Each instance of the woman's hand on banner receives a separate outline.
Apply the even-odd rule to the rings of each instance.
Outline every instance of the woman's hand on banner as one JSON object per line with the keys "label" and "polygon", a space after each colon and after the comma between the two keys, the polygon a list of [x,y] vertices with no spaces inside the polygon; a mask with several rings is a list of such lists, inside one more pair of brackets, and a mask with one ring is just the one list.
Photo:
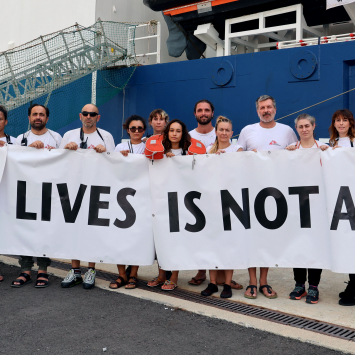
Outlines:
{"label": "woman's hand on banner", "polygon": [[328,145],[323,145],[319,147],[321,148],[320,149],[323,151],[327,150],[329,147]]}
{"label": "woman's hand on banner", "polygon": [[170,158],[176,155],[171,152],[167,152],[169,153],[166,153],[166,157]]}
{"label": "woman's hand on banner", "polygon": [[119,152],[121,153],[121,154],[126,157],[128,156],[129,150],[124,150]]}

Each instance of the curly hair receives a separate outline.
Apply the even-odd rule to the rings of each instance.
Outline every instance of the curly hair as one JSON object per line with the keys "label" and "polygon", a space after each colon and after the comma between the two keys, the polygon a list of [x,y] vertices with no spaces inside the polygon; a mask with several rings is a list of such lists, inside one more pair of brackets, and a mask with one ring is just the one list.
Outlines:
{"label": "curly hair", "polygon": [[181,139],[179,143],[179,147],[182,148],[183,152],[186,152],[191,144],[191,138],[188,132],[186,125],[181,121],[177,119],[173,119],[175,120],[170,121],[166,127],[163,133],[163,138],[162,143],[164,147],[164,152],[165,154],[171,151],[171,142],[169,139],[169,134],[170,128],[173,123],[177,123],[181,125],[182,131],[182,135]]}
{"label": "curly hair", "polygon": [[330,139],[329,142],[331,146],[336,146],[337,144],[337,139],[339,138],[339,134],[334,125],[336,119],[340,117],[340,118],[344,118],[349,120],[350,126],[347,134],[351,141],[353,142],[355,137],[355,123],[353,115],[351,111],[347,109],[340,109],[335,112],[332,117],[332,121],[331,125],[328,130],[330,135]]}
{"label": "curly hair", "polygon": [[145,119],[140,116],[136,115],[133,115],[126,119],[126,120],[124,124],[123,125],[123,129],[127,130],[127,131],[129,130],[129,126],[132,121],[141,121],[143,125],[145,132],[146,128],[147,128]]}

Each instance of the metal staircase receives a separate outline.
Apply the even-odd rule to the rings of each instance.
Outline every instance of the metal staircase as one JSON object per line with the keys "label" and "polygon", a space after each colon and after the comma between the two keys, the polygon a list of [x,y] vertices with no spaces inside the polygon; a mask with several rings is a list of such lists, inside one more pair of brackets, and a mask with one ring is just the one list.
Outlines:
{"label": "metal staircase", "polygon": [[[47,94],[47,103],[52,91],[69,84],[85,76],[108,66],[117,65],[129,66],[134,61],[134,43],[135,25],[109,22],[104,22],[99,19],[94,25],[87,28],[83,28],[77,24],[69,29],[65,30],[40,38],[25,45],[0,53],[0,104],[6,107],[9,111],[17,108]],[[120,27],[116,29],[111,27],[116,25]]]}

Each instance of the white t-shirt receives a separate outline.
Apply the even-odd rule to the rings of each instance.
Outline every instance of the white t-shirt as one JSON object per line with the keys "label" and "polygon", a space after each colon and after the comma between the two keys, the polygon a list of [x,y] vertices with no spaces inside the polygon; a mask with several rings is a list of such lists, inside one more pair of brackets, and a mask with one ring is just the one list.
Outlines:
{"label": "white t-shirt", "polygon": [[198,133],[195,129],[189,132],[189,133],[191,137],[200,141],[207,147],[215,142],[216,138],[216,135],[214,127],[213,130],[211,132],[204,134]]}
{"label": "white t-shirt", "polygon": [[[344,148],[348,147],[352,147],[351,146],[350,138],[349,137],[345,137],[343,138],[339,138],[338,143],[337,145]],[[352,144],[355,146],[355,143]]]}
{"label": "white t-shirt", "polygon": [[[231,144],[230,146],[226,148],[220,149],[221,150],[225,151],[225,153],[231,153],[236,152],[243,147],[238,144]],[[207,149],[207,153],[209,153],[210,149],[212,149],[213,145],[214,144],[210,145]]]}
{"label": "white t-shirt", "polygon": [[[14,137],[10,136],[10,142],[13,144],[15,144],[16,140]],[[5,141],[3,142],[7,143],[6,137],[2,137],[1,139],[0,137],[0,141]]]}
{"label": "white t-shirt", "polygon": [[136,154],[144,154],[145,148],[145,144],[146,143],[142,142],[139,144],[131,144],[130,140],[117,145],[114,151],[117,152],[119,152],[127,150],[131,153]]}
{"label": "white t-shirt", "polygon": [[44,148],[52,147],[59,148],[61,143],[62,139],[61,135],[56,132],[53,131],[48,129],[46,133],[41,135],[37,135],[35,134],[30,130],[25,133],[18,136],[15,142],[16,145],[21,145],[21,143],[24,137],[27,138],[27,146],[28,146],[36,141],[40,141],[44,143]]}
{"label": "white t-shirt", "polygon": [[[327,144],[319,141],[315,140],[315,142],[313,146],[309,148],[318,148],[322,146],[328,146]],[[288,146],[294,146],[296,145],[298,149],[306,149],[308,148],[304,148],[299,142],[299,141],[292,143]]]}
{"label": "white t-shirt", "polygon": [[[115,148],[115,144],[112,135],[108,132],[102,129],[98,129],[103,139],[102,140],[97,131],[90,134],[84,134],[84,142],[88,141],[87,142],[87,149],[94,149],[97,145],[101,145],[105,146],[107,152],[113,152]],[[74,142],[80,147],[81,142],[80,136],[81,128],[76,128],[78,129],[71,130],[65,133],[59,148],[63,149],[69,143]]]}
{"label": "white t-shirt", "polygon": [[276,125],[272,128],[265,128],[261,127],[259,123],[249,125],[242,129],[238,140],[238,144],[242,147],[244,151],[250,151],[254,149],[258,151],[267,151],[284,149],[293,142],[297,141],[297,137],[293,129],[286,125],[282,124],[276,122]]}
{"label": "white t-shirt", "polygon": [[171,153],[172,153],[176,156],[182,156],[183,151],[182,148],[178,148],[180,149],[171,149]]}

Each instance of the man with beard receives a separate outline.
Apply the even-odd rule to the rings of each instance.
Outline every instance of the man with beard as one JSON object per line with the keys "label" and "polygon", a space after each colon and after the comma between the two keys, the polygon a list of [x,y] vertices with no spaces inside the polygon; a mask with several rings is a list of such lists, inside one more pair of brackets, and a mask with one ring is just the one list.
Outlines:
{"label": "man with beard", "polygon": [[[113,152],[115,148],[114,140],[111,134],[104,130],[97,128],[97,123],[100,119],[99,111],[96,105],[92,104],[86,104],[79,115],[83,127],[66,132],[59,148],[72,150],[83,149],[93,149],[98,153],[109,152]],[[68,288],[83,283],[83,287],[86,289],[90,289],[94,287],[96,274],[95,267],[95,263],[89,263],[88,271],[84,274],[84,280],[81,275],[80,264],[80,260],[72,260],[72,268],[60,285],[64,288]]]}
{"label": "man with beard", "polygon": [[[49,117],[49,109],[43,105],[37,104],[32,104],[28,110],[28,116],[31,129],[25,133],[18,136],[16,140],[15,144],[40,149],[54,149],[59,147],[62,137],[57,133],[46,128]],[[31,270],[34,264],[33,256],[20,256],[19,263],[21,267],[21,273],[17,279],[11,284],[12,287],[19,288],[31,282]],[[44,288],[49,285],[48,280],[47,268],[52,261],[46,257],[37,257],[38,272],[35,287],[40,288]]]}
{"label": "man with beard", "polygon": [[25,133],[18,136],[15,143],[17,145],[32,147],[39,149],[54,149],[59,148],[61,141],[62,137],[57,133],[53,131],[46,128],[47,123],[49,118],[49,109],[43,105],[37,104],[32,104],[28,110],[28,116],[31,129]]}
{"label": "man with beard", "polygon": [[[244,151],[267,151],[284,149],[289,145],[297,140],[296,134],[294,133],[293,129],[286,125],[275,122],[276,108],[276,102],[273,97],[266,95],[261,95],[256,101],[256,107],[260,122],[255,124],[249,125],[242,129],[238,141],[238,145],[242,146]],[[260,286],[259,290],[266,298],[277,298],[277,293],[267,284],[267,276],[269,268],[262,267],[260,270]],[[256,292],[257,288],[257,283],[256,268],[249,268],[249,274],[250,280],[244,296],[251,299],[255,299],[257,296]]]}
{"label": "man with beard", "polygon": [[211,122],[214,117],[214,105],[210,101],[206,100],[201,100],[195,103],[194,114],[198,123],[198,127],[190,132],[189,133],[191,137],[200,141],[204,144],[206,148],[210,145],[214,143],[216,139],[216,135],[215,130]]}

